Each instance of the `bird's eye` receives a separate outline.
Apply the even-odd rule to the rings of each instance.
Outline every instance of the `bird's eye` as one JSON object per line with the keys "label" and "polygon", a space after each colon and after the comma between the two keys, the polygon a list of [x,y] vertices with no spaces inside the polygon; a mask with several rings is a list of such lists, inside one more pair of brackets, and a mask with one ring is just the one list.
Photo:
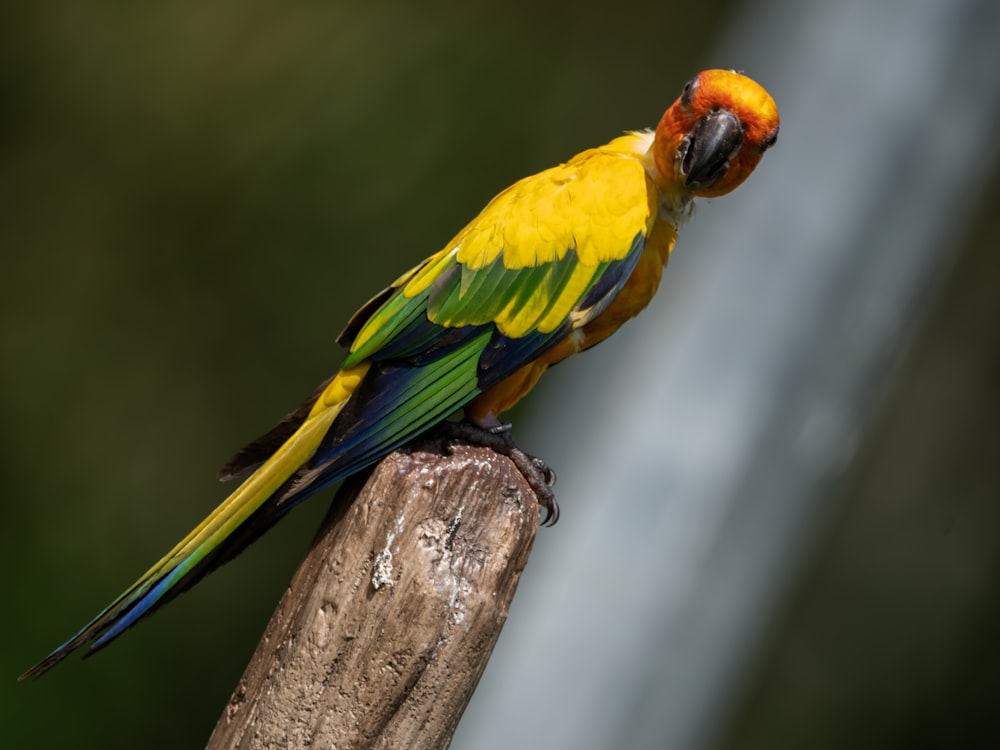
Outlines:
{"label": "bird's eye", "polygon": [[680,98],[681,105],[686,108],[690,108],[692,104],[694,92],[697,87],[697,76],[686,83],[682,91]]}
{"label": "bird's eye", "polygon": [[776,128],[768,134],[761,142],[759,148],[759,152],[763,153],[774,145],[776,142],[778,134],[778,129]]}

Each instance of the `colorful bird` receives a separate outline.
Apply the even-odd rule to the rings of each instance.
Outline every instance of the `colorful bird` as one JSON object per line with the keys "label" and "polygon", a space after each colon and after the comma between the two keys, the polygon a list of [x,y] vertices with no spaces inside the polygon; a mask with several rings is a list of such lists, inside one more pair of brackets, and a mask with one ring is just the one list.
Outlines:
{"label": "colorful bird", "polygon": [[362,469],[462,409],[467,422],[458,431],[491,439],[516,461],[536,489],[549,521],[554,522],[558,511],[549,486],[554,479],[541,462],[517,450],[497,416],[521,400],[548,367],[603,340],[647,306],[657,288],[680,225],[691,214],[693,198],[722,196],[742,184],[777,137],[780,119],[773,99],[760,85],[735,71],[707,70],[689,81],[653,131],[632,132],[515,184],[499,194],[446,247],[401,276],[357,311],[338,340],[349,350],[341,369],[267,434],[242,449],[219,473],[221,480],[250,474],[241,485],[182,541],[77,634],[21,676],[39,676],[83,645],[92,654],[245,548],[303,499]]}

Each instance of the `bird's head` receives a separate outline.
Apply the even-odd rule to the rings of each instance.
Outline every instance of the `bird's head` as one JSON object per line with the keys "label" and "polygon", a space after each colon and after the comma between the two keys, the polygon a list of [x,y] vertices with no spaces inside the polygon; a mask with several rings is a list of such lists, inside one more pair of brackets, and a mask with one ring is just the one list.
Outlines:
{"label": "bird's head", "polygon": [[705,70],[687,83],[678,99],[664,114],[656,129],[653,150],[654,161],[660,176],[661,187],[672,192],[704,197],[716,197],[732,191],[746,179],[759,162],[764,152],[775,143],[779,128],[779,116],[773,99],[763,87],[740,73],[724,70]]}

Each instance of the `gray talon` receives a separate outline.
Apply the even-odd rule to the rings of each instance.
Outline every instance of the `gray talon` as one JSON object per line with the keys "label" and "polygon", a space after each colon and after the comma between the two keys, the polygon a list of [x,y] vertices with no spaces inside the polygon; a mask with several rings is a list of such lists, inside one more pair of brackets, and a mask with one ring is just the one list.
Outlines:
{"label": "gray talon", "polygon": [[452,439],[462,439],[486,447],[510,458],[533,490],[546,514],[541,520],[541,525],[552,526],[558,521],[560,511],[551,487],[556,483],[556,474],[542,459],[528,454],[519,448],[509,432],[512,424],[506,423],[490,428],[484,428],[465,422],[444,422],[441,430]]}

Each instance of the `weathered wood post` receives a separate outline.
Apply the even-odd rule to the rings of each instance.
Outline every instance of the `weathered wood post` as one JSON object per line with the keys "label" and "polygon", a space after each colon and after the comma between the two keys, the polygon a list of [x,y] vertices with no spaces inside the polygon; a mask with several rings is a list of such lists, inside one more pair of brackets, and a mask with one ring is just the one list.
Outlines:
{"label": "weathered wood post", "polygon": [[427,439],[385,458],[367,478],[344,484],[317,537],[283,597],[208,744],[209,750],[260,748],[446,748],[493,649],[535,537],[539,517],[536,497],[510,460],[487,449],[463,444],[448,447],[442,439]]}

